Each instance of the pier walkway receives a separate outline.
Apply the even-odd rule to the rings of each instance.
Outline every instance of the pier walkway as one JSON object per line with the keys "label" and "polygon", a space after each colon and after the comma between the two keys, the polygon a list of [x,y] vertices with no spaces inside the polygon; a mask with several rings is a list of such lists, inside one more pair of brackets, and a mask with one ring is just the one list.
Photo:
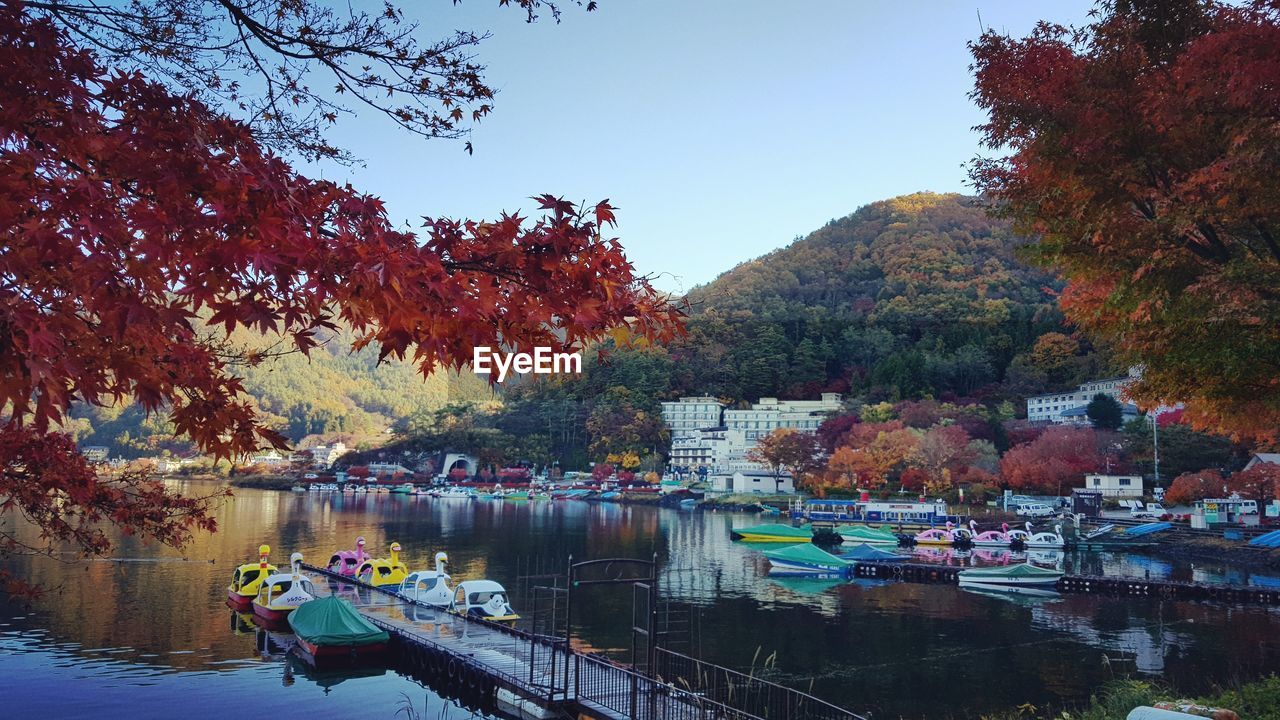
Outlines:
{"label": "pier walkway", "polygon": [[[1270,587],[1173,581],[1169,580],[1087,575],[1065,575],[1056,583],[1059,592],[1150,597],[1160,599],[1196,600],[1280,607],[1280,589]],[[936,564],[872,561],[859,561],[854,570],[855,577],[926,583],[957,584],[959,572],[967,568]]]}
{"label": "pier walkway", "polygon": [[641,720],[862,720],[860,716],[801,692],[661,649],[657,650],[654,672],[649,674],[568,645],[563,638],[538,635],[406,600],[387,589],[377,588],[312,565],[303,565],[309,573],[328,579],[317,583],[318,592],[337,595],[351,602],[364,617],[390,633],[396,666],[446,695],[483,711],[511,717],[548,719],[568,716],[615,720],[630,718]]}

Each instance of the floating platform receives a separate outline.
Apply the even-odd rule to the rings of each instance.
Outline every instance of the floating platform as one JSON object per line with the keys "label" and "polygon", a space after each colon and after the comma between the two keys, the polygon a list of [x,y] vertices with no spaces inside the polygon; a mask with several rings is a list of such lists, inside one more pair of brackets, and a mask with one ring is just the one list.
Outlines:
{"label": "floating platform", "polygon": [[[1149,597],[1153,599],[1207,601],[1280,607],[1280,588],[1273,587],[1199,583],[1106,576],[1078,575],[1064,575],[1056,584],[1058,592],[1118,596]],[[942,584],[958,584],[960,572],[967,568],[918,563],[859,561],[854,568],[853,577]]]}

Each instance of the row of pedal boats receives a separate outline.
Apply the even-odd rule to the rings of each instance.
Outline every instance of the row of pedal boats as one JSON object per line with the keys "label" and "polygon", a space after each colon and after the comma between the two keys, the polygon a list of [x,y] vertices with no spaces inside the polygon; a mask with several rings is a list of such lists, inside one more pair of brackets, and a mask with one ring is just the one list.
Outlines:
{"label": "row of pedal boats", "polygon": [[[968,527],[958,527],[949,522],[944,527],[930,528],[914,534],[896,533],[886,528],[867,525],[836,525],[834,531],[843,544],[898,545],[911,545],[1029,549],[1061,549],[1066,545],[1061,526],[1055,526],[1053,530],[1036,532],[1030,522],[1024,528],[1010,528],[1006,522],[999,529],[979,530],[976,522],[970,521]],[[733,534],[743,540],[751,542],[783,542],[792,543],[810,540],[815,536],[812,525],[793,526],[784,524],[766,524],[744,528],[734,528]]]}
{"label": "row of pedal boats", "polygon": [[340,492],[346,494],[402,494],[437,498],[495,500],[537,501],[553,499],[553,493],[539,491],[531,492],[525,489],[504,489],[499,485],[485,491],[474,488],[457,486],[441,487],[428,487],[405,483],[398,485],[369,485],[353,482],[341,483],[313,483],[306,487],[296,485],[292,489],[297,492]]}
{"label": "row of pedal boats", "polygon": [[[269,627],[289,626],[294,632],[302,652],[317,661],[334,656],[354,658],[384,653],[388,639],[385,633],[367,620],[348,601],[334,595],[319,598],[314,580],[302,571],[303,554],[295,552],[291,555],[289,568],[282,570],[269,562],[270,546],[259,546],[259,562],[242,564],[234,570],[227,592],[227,604],[238,612],[251,612]],[[447,570],[448,555],[441,551],[434,555],[434,568],[410,571],[400,556],[402,549],[399,543],[390,543],[388,557],[375,558],[366,553],[364,537],[357,537],[354,549],[336,551],[325,568],[338,577],[354,579],[376,588],[383,588],[408,601],[458,614],[492,622],[512,624],[520,618],[510,606],[505,588],[493,580],[468,580],[453,586]]]}
{"label": "row of pedal boats", "polygon": [[[860,563],[900,563],[911,559],[869,543],[859,543],[849,551],[836,556],[810,543],[798,543],[787,547],[763,551],[771,566],[770,574],[782,576],[835,575],[851,575]],[[1010,592],[1054,589],[1065,572],[1035,565],[1028,562],[968,568],[958,572],[959,587]]]}

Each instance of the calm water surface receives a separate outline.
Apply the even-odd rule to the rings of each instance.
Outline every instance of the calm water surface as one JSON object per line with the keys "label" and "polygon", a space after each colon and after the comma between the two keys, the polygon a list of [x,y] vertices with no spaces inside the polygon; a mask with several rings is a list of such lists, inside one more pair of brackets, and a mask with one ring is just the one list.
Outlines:
{"label": "calm water surface", "polygon": [[[297,549],[317,564],[363,535],[376,556],[397,540],[411,568],[426,567],[435,551],[448,551],[454,579],[492,578],[516,593],[518,612],[524,575],[562,568],[567,557],[659,557],[663,596],[689,612],[671,642],[706,659],[811,690],[823,698],[878,717],[963,717],[1028,702],[1041,706],[1077,702],[1110,678],[1132,676],[1160,679],[1191,691],[1280,670],[1280,612],[1263,609],[1069,595],[1046,601],[1009,600],[942,586],[770,578],[760,548],[730,541],[730,527],[758,522],[750,516],[563,501],[532,503],[443,500],[395,495],[348,495],[239,490],[219,511],[220,532],[199,537],[183,554],[121,538],[113,562],[60,562],[45,558],[18,558],[14,570],[53,590],[31,608],[0,604],[0,684],[7,707],[27,716],[103,718],[128,712],[134,719],[179,715],[193,720],[239,715],[394,718],[408,703],[424,718],[466,718],[474,715],[391,670],[316,675],[285,655],[288,637],[266,637],[223,606],[224,589],[233,566],[253,559],[259,543],[271,544],[277,564]],[[1040,553],[1031,561],[1075,572],[1275,585],[1280,579],[1207,565],[1176,564],[1135,555]],[[625,592],[593,592],[575,599],[575,632],[585,643],[627,660],[631,599]],[[956,564],[999,562],[1005,558],[943,551],[924,554],[919,559]]]}

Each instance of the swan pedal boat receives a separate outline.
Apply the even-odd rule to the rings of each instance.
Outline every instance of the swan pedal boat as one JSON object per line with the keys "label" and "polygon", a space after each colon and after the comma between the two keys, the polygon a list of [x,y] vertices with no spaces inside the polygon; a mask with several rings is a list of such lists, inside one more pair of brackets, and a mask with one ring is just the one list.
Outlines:
{"label": "swan pedal boat", "polygon": [[296,552],[290,557],[290,572],[272,574],[261,583],[258,596],[252,601],[254,616],[269,623],[283,623],[291,613],[303,604],[315,599],[315,589],[311,580],[301,573],[302,554]]}
{"label": "swan pedal boat", "polygon": [[348,577],[355,577],[361,564],[370,559],[369,555],[363,550],[366,542],[363,536],[357,536],[354,550],[341,550],[334,553],[331,557],[326,567],[331,572]]}
{"label": "swan pedal boat", "polygon": [[399,558],[401,547],[397,541],[390,544],[390,558],[372,558],[361,564],[357,572],[357,576],[359,580],[375,587],[381,587],[390,585],[399,586],[403,583],[408,573],[407,567]]}
{"label": "swan pedal boat", "polygon": [[263,579],[277,571],[277,567],[268,563],[270,547],[264,544],[259,547],[259,562],[242,564],[233,573],[231,583],[227,588],[227,604],[237,611],[246,612],[250,610],[253,601],[257,596]]}
{"label": "swan pedal boat", "polygon": [[434,559],[436,566],[434,570],[421,570],[410,573],[401,584],[398,594],[408,600],[436,607],[448,607],[453,600],[454,590],[449,585],[450,576],[444,570],[449,558],[445,552],[437,552]]}

